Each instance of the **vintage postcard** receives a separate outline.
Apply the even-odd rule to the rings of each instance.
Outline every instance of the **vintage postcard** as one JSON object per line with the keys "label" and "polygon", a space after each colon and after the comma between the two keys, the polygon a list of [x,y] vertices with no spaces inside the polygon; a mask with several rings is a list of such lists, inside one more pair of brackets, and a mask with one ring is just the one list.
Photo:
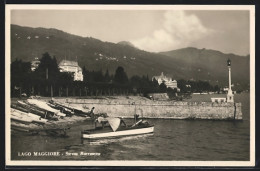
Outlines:
{"label": "vintage postcard", "polygon": [[10,5],[6,6],[6,76],[5,80],[6,88],[6,165],[11,166],[255,166],[255,161],[255,19],[255,7],[251,5],[136,5]]}

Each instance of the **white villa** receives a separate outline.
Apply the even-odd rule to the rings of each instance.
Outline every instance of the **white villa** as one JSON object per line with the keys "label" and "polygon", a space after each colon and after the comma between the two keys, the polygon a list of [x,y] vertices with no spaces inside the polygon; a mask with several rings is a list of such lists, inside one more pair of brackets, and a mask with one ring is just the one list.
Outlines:
{"label": "white villa", "polygon": [[163,71],[160,76],[155,76],[151,79],[154,80],[155,78],[155,81],[156,79],[159,85],[164,82],[168,89],[169,86],[170,88],[179,90],[179,88],[177,86],[177,82],[176,80],[172,80],[172,78],[168,77],[166,77],[163,73]]}
{"label": "white villa", "polygon": [[78,62],[75,61],[63,60],[59,63],[60,72],[69,72],[74,73],[74,81],[83,81],[83,76],[81,67],[79,67]]}

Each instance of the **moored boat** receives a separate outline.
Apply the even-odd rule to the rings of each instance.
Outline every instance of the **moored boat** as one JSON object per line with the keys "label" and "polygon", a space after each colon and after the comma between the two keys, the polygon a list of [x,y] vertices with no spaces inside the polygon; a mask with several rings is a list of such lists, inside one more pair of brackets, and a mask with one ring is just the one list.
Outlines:
{"label": "moored boat", "polygon": [[27,101],[31,104],[33,104],[40,108],[41,108],[47,111],[52,112],[56,115],[64,117],[67,115],[63,113],[62,113],[58,110],[53,108],[48,105],[47,104],[46,102],[35,99],[27,99]]}
{"label": "moored boat", "polygon": [[20,102],[22,101],[17,101],[16,105],[14,102],[13,104],[12,102],[11,107],[18,110],[25,112],[28,112],[26,113],[30,112],[35,114],[39,116],[45,117],[46,115],[46,111],[43,110],[34,105],[28,103]]}
{"label": "moored boat", "polygon": [[19,117],[13,115],[11,116],[11,120],[12,120],[23,123],[27,124],[32,122],[33,120],[28,118],[20,117]]}
{"label": "moored boat", "polygon": [[[129,126],[125,124],[123,120],[119,118],[113,118],[107,117],[109,118],[103,118],[99,117],[98,120],[102,123],[102,127],[96,127],[96,125],[94,129],[91,129],[82,131],[82,138],[89,139],[109,138],[119,137],[124,136],[131,136],[136,135],[153,133],[154,131],[154,126],[149,124],[147,121],[140,120],[134,124]],[[106,126],[104,125],[108,123],[110,125]]]}
{"label": "moored boat", "polygon": [[48,122],[48,119],[43,118],[39,117],[37,117],[39,116],[31,113],[27,113],[29,114],[27,115],[33,119],[33,122],[44,124]]}
{"label": "moored boat", "polygon": [[56,106],[56,107],[60,107],[60,111],[61,109],[62,111],[72,113],[70,114],[84,117],[90,117],[91,111],[88,111],[82,107],[78,106],[68,103],[62,103],[57,101],[51,100],[50,99],[49,103]]}
{"label": "moored boat", "polygon": [[74,112],[68,109],[57,104],[53,103],[51,101],[46,104],[53,108],[58,110],[63,113],[67,115],[66,116],[72,117],[70,116],[74,115]]}
{"label": "moored boat", "polygon": [[28,124],[32,122],[33,120],[33,119],[27,116],[22,115],[16,112],[12,109],[11,110],[11,120],[12,120],[23,123]]}
{"label": "moored boat", "polygon": [[32,122],[40,123],[43,124],[47,122],[49,120],[40,117],[40,116],[30,113],[26,113],[22,111],[21,111],[11,108],[11,116],[15,117],[12,119],[23,118],[25,120],[31,121],[32,119]]}
{"label": "moored boat", "polygon": [[17,101],[17,103],[15,104],[11,104],[11,107],[24,112],[28,113],[32,113],[42,117],[43,118],[49,119],[52,120],[58,120],[58,119],[54,114],[53,112],[50,112],[38,107],[35,105],[29,103],[25,101]]}

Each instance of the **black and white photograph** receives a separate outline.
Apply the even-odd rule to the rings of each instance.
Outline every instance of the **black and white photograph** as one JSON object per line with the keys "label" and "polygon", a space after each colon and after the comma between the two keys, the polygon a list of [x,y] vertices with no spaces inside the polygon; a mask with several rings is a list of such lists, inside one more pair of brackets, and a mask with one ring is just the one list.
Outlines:
{"label": "black and white photograph", "polygon": [[17,5],[6,5],[6,47],[5,66],[6,76],[5,80],[6,96],[5,116],[6,130],[6,164],[12,166],[185,166],[255,166],[255,160],[255,22],[255,6],[248,5],[118,5]]}

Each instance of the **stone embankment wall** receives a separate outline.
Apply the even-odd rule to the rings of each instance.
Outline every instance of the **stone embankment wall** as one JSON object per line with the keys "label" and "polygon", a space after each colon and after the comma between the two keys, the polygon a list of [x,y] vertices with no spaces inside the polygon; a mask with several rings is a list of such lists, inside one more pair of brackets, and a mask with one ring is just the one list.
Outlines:
{"label": "stone embankment wall", "polygon": [[108,99],[56,99],[62,102],[65,102],[80,105],[89,108],[95,107],[95,113],[107,113],[109,116],[114,117],[133,118],[133,115],[136,113],[143,117],[148,118],[161,118],[184,119],[217,119],[215,120],[224,119],[232,119],[241,120],[242,116],[241,103],[233,103],[199,102],[187,102],[165,101],[154,101],[150,100],[144,101],[143,100],[137,101],[130,100]]}

